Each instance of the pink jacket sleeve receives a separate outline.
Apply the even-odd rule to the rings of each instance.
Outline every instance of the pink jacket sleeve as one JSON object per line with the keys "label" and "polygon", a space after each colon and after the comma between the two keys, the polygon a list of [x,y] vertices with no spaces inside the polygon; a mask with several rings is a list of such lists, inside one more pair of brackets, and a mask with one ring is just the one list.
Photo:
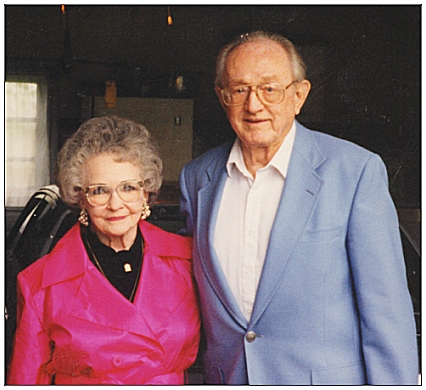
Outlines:
{"label": "pink jacket sleeve", "polygon": [[48,337],[43,330],[40,317],[27,282],[21,275],[18,275],[17,298],[18,298],[17,313],[17,320],[18,326],[15,337],[14,351],[12,356],[7,379],[7,384],[49,384],[51,379],[46,373],[42,366],[50,360],[50,349]]}

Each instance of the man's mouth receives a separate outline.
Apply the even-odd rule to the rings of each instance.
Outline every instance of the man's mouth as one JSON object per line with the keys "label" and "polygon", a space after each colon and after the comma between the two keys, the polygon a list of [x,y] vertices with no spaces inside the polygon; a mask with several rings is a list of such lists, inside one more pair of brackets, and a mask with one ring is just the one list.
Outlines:
{"label": "man's mouth", "polygon": [[244,122],[249,124],[250,125],[260,125],[267,122],[267,120],[265,119],[244,119]]}
{"label": "man's mouth", "polygon": [[244,121],[251,124],[259,124],[264,123],[267,121],[264,119],[245,119]]}

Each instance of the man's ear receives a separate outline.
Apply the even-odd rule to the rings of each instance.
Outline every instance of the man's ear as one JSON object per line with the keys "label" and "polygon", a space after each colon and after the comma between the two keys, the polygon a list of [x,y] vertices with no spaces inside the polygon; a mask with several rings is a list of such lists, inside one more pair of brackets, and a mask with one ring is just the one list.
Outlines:
{"label": "man's ear", "polygon": [[296,89],[295,108],[295,115],[299,114],[307,98],[311,88],[311,83],[306,79],[302,81],[297,83],[296,85],[297,91]]}
{"label": "man's ear", "polygon": [[221,88],[217,86],[216,85],[215,90],[216,94],[218,97],[220,103],[223,109],[226,111],[226,105],[224,105],[222,97],[221,90],[223,88]]}

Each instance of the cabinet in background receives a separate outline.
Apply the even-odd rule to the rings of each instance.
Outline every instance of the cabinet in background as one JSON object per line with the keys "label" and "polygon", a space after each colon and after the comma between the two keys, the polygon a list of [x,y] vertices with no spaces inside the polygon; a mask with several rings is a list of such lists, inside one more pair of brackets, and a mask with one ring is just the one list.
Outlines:
{"label": "cabinet in background", "polygon": [[116,115],[136,121],[144,125],[152,135],[156,139],[158,143],[164,167],[164,186],[177,186],[178,182],[179,174],[184,165],[192,159],[193,121],[193,99],[187,99],[141,98],[139,97],[118,97],[116,107],[114,108],[106,108],[105,105],[104,97],[83,97],[82,114],[82,119],[86,120],[92,117],[98,117],[108,115]]}

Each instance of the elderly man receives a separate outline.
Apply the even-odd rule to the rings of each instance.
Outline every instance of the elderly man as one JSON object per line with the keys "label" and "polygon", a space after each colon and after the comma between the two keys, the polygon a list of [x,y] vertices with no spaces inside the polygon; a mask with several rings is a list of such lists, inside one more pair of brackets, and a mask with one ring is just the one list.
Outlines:
{"label": "elderly man", "polygon": [[291,42],[281,36],[257,32],[244,35],[222,49],[217,62],[216,92],[237,137],[235,141],[210,151],[188,164],[181,173],[181,211],[186,217],[186,233],[194,236],[194,271],[198,285],[207,345],[204,357],[204,381],[213,384],[348,385],[371,384],[416,384],[418,371],[414,316],[407,286],[396,212],[389,193],[385,166],[378,156],[356,145],[304,127],[295,120],[308,96],[311,84],[305,78],[304,64]]}

